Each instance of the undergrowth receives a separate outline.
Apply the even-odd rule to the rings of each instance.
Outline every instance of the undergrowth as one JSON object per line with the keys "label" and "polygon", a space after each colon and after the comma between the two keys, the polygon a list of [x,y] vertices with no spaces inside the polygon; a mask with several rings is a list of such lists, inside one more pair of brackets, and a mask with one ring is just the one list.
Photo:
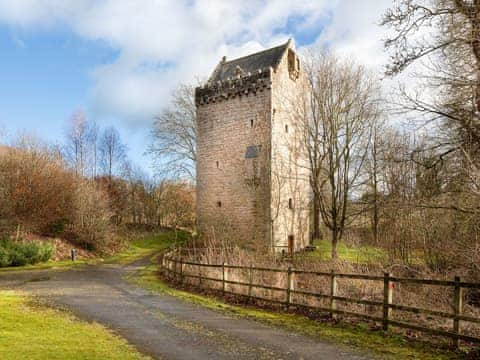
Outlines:
{"label": "undergrowth", "polygon": [[52,257],[54,250],[53,246],[50,244],[45,244],[37,242],[15,242],[7,237],[0,239],[0,267],[17,266],[24,266],[48,261]]}

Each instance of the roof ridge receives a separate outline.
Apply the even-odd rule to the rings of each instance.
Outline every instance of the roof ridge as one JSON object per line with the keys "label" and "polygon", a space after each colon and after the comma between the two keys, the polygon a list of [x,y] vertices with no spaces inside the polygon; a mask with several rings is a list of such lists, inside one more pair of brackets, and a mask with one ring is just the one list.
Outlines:
{"label": "roof ridge", "polygon": [[254,53],[240,57],[230,60],[224,62],[221,64],[225,64],[233,62],[244,59],[250,57],[258,55],[271,50],[277,49],[283,47],[287,47],[288,45],[288,41],[287,43],[273,47],[267,49]]}

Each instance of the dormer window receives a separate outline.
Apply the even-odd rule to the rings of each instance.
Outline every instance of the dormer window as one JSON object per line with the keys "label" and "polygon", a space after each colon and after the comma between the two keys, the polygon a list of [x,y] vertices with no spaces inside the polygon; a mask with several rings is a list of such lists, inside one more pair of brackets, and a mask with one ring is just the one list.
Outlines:
{"label": "dormer window", "polygon": [[236,76],[242,76],[244,73],[243,69],[238,65],[237,65],[234,72]]}
{"label": "dormer window", "polygon": [[298,58],[295,53],[292,49],[288,49],[288,68],[290,76],[293,80],[295,80],[299,77],[299,73],[300,63]]}

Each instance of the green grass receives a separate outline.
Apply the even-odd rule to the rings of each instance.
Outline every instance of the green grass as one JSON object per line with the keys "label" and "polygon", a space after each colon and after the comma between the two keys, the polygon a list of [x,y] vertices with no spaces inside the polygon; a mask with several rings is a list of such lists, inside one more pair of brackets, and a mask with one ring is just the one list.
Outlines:
{"label": "green grass", "polygon": [[179,244],[184,242],[188,237],[188,233],[181,231],[177,231],[177,238],[175,238],[175,233],[172,231],[162,233],[149,235],[133,241],[129,245],[127,249],[105,259],[105,262],[110,263],[115,263],[126,264],[147,256],[152,254],[152,255],[166,249],[170,246],[176,243]]}
{"label": "green grass", "polygon": [[22,271],[27,270],[31,270],[54,269],[63,269],[70,268],[87,264],[94,264],[98,262],[98,259],[81,259],[74,262],[70,260],[65,260],[55,261],[51,260],[47,262],[30,265],[21,266],[15,267],[10,267],[0,268],[0,272]]}
{"label": "green grass", "polygon": [[[347,246],[340,242],[337,246],[337,248],[339,259],[354,263],[382,263],[387,259],[387,255],[384,250],[371,246]],[[313,243],[317,247],[315,251],[304,253],[307,258],[323,260],[327,260],[331,259],[331,252],[332,248],[331,241],[327,240],[317,240]]]}
{"label": "green grass", "polygon": [[124,340],[98,324],[81,321],[66,312],[51,309],[33,302],[30,297],[11,291],[0,291],[0,359],[5,360],[28,359],[32,360],[41,359],[100,359],[147,359]]}
{"label": "green grass", "polygon": [[151,291],[165,293],[182,299],[186,301],[198,304],[213,310],[222,311],[231,315],[250,318],[258,321],[285,328],[294,332],[301,333],[367,351],[376,355],[381,359],[406,359],[437,360],[462,358],[459,354],[442,351],[427,344],[416,342],[410,342],[402,336],[391,333],[385,334],[381,331],[370,330],[368,324],[362,323],[357,325],[321,323],[298,314],[282,313],[244,306],[236,306],[228,304],[218,299],[204,296],[176,289],[161,281],[158,277],[158,265],[151,265],[128,277],[130,281]]}

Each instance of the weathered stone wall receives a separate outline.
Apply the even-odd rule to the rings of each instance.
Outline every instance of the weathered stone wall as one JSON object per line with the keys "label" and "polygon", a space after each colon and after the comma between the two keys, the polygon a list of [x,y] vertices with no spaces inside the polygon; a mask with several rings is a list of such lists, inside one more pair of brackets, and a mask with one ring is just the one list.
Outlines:
{"label": "weathered stone wall", "polygon": [[[197,218],[200,231],[211,233],[214,229],[216,238],[260,246],[269,246],[269,218],[270,204],[268,157],[270,145],[271,92],[268,78],[268,86],[262,86],[249,91],[233,92],[224,97],[217,92],[197,90]],[[247,147],[261,145],[257,158],[246,158]],[[248,78],[243,82],[248,84]]]}
{"label": "weathered stone wall", "polygon": [[296,107],[305,90],[304,74],[289,71],[288,54],[287,49],[275,72],[271,69],[263,69],[253,74],[247,74],[196,89],[197,119],[197,218],[200,231],[216,235],[217,239],[250,244],[255,247],[274,247],[275,251],[288,250],[288,237],[293,236],[294,250],[299,250],[309,244],[309,224],[310,202],[308,176],[302,147],[303,141],[295,117]]}
{"label": "weathered stone wall", "polygon": [[301,103],[306,91],[306,84],[303,70],[295,57],[295,68],[300,67],[293,73],[289,71],[288,54],[285,54],[272,78],[273,95],[272,100],[273,115],[272,126],[272,182],[271,209],[273,224],[272,232],[275,242],[276,251],[288,250],[288,237],[293,236],[293,250],[298,251],[309,244],[310,232],[309,216],[310,212],[310,189],[308,181],[309,175],[307,165],[303,138],[298,116],[302,105]]}

